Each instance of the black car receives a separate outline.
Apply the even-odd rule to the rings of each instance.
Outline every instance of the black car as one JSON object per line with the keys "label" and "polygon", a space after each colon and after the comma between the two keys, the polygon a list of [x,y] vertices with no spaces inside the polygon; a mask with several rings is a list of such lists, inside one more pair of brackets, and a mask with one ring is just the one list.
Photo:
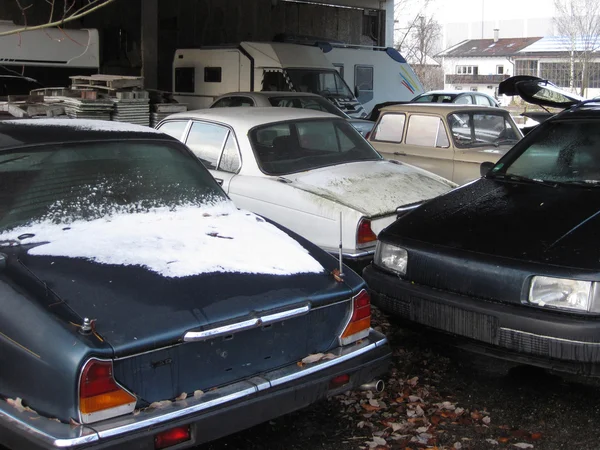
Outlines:
{"label": "black car", "polygon": [[373,303],[387,311],[411,322],[427,326],[454,336],[469,348],[512,360],[555,369],[591,375],[600,375],[600,197],[600,103],[584,102],[547,120],[534,130],[494,165],[488,162],[482,165],[483,178],[405,212],[398,220],[380,233],[373,265],[366,268],[362,274],[372,291]]}
{"label": "black car", "polygon": [[390,353],[385,337],[370,328],[370,301],[363,279],[349,270],[341,277],[337,260],[306,240],[258,216],[236,208],[199,160],[179,141],[147,127],[99,121],[43,119],[0,122],[0,447],[13,449],[92,448],[178,449],[190,447],[300,408],[372,380],[386,371]]}

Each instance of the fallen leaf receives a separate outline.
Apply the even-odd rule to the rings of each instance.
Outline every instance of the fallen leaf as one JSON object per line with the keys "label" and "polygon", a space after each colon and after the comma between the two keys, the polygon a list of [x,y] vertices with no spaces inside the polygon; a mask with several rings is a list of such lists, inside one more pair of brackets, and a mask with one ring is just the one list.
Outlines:
{"label": "fallen leaf", "polygon": [[360,406],[367,411],[376,411],[380,409],[378,406],[374,406],[368,403],[364,403]]}
{"label": "fallen leaf", "polygon": [[533,440],[538,440],[542,438],[542,433],[536,432],[537,433],[532,433],[530,437]]}
{"label": "fallen leaf", "polygon": [[385,445],[387,444],[386,440],[380,437],[374,436],[373,438],[373,442],[374,442],[378,445]]}
{"label": "fallen leaf", "polygon": [[408,384],[413,387],[417,385],[419,378],[420,377],[414,377],[408,380],[407,379],[407,384]]}
{"label": "fallen leaf", "polygon": [[487,442],[492,445],[498,445],[498,441],[493,439],[488,439],[490,438],[486,439],[486,443]]}
{"label": "fallen leaf", "polygon": [[515,443],[517,444],[512,444],[513,446],[522,449],[526,449],[533,448],[535,447],[531,444],[525,443]]}
{"label": "fallen leaf", "polygon": [[201,390],[198,390],[194,391],[194,395],[193,393],[194,398],[199,398],[204,395],[204,392]]}
{"label": "fallen leaf", "polygon": [[187,394],[188,393],[184,392],[182,393],[177,397],[176,397],[175,401],[182,401],[186,399],[187,398]]}
{"label": "fallen leaf", "polygon": [[486,416],[482,418],[482,422],[487,425],[489,425],[491,421],[491,418],[488,416]]}
{"label": "fallen leaf", "polygon": [[462,444],[460,442],[456,442],[453,444],[453,448],[459,450],[457,449],[462,449]]}
{"label": "fallen leaf", "polygon": [[322,353],[316,353],[318,354],[313,354],[309,355],[300,361],[304,364],[310,364],[322,360],[326,355]]}
{"label": "fallen leaf", "polygon": [[70,418],[70,422],[69,420],[70,425],[75,427],[80,426],[80,423],[74,419],[72,418]]}
{"label": "fallen leaf", "polygon": [[162,400],[164,401],[159,401],[151,403],[148,408],[152,408],[150,409],[157,408],[161,408],[166,406],[171,405],[172,402],[169,400]]}
{"label": "fallen leaf", "polygon": [[505,437],[502,437],[498,438],[498,440],[500,443],[505,443],[509,442],[509,438]]}

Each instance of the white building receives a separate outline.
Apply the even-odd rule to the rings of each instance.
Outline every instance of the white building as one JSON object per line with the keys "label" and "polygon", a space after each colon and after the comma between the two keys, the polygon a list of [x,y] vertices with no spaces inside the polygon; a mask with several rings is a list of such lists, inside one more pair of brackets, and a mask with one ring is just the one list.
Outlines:
{"label": "white building", "polygon": [[[518,52],[543,38],[538,37],[526,38],[508,38],[500,39],[496,37],[491,39],[476,39],[463,41],[458,44],[443,51],[436,56],[441,59],[444,72],[444,90],[461,90],[480,91],[498,98],[497,91],[499,83],[509,77],[516,74],[513,57]],[[511,99],[498,99],[503,104],[507,104]]]}

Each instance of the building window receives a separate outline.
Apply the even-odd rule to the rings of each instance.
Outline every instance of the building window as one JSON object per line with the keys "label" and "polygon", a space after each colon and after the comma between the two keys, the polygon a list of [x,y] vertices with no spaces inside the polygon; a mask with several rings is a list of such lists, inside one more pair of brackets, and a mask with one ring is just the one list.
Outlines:
{"label": "building window", "polygon": [[471,88],[470,90],[474,92],[477,92],[478,90],[478,88],[476,87],[471,87]]}
{"label": "building window", "polygon": [[538,60],[517,60],[515,63],[515,71],[514,75],[519,75],[538,76]]}
{"label": "building window", "polygon": [[463,89],[462,86],[455,86],[455,90],[462,90]]}
{"label": "building window", "polygon": [[222,68],[220,67],[205,67],[204,70],[204,82],[207,82],[220,83],[222,79]]}
{"label": "building window", "polygon": [[498,65],[497,68],[497,74],[502,75],[504,74],[504,66],[502,65]]}
{"label": "building window", "polygon": [[195,67],[179,67],[175,69],[175,92],[184,93],[195,93]]}
{"label": "building window", "polygon": [[456,72],[457,74],[478,75],[478,66],[472,66],[458,65],[460,66],[456,66]]}

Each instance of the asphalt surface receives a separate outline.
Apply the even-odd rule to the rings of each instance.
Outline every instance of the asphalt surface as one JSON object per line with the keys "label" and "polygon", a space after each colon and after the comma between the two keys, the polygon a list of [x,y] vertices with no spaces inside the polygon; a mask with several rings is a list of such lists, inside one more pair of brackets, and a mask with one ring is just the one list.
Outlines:
{"label": "asphalt surface", "polygon": [[600,448],[600,383],[594,380],[556,375],[537,368],[522,366],[512,367],[505,363],[460,351],[431,338],[428,331],[407,331],[378,312],[374,322],[387,334],[394,349],[393,366],[386,380],[386,390],[369,401],[368,393],[351,393],[321,402],[311,407],[199,447],[197,450],[264,449],[311,449],[338,450],[372,448],[377,450],[434,448],[440,449],[596,449]]}

